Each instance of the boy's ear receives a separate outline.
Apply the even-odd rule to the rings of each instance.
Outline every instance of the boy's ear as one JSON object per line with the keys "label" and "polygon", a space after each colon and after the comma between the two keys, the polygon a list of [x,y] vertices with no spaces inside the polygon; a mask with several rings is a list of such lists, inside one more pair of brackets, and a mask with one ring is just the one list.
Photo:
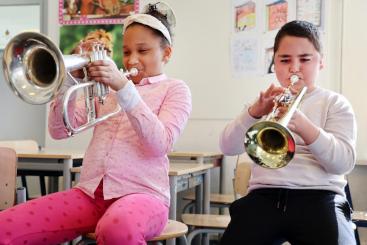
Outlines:
{"label": "boy's ear", "polygon": [[171,57],[172,53],[172,48],[171,46],[167,46],[164,48],[163,57],[163,61],[166,65]]}

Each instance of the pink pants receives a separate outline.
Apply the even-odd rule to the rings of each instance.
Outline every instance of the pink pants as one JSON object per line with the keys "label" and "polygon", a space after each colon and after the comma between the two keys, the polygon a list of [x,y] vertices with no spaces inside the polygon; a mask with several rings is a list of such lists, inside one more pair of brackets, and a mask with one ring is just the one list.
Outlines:
{"label": "pink pants", "polygon": [[103,200],[103,188],[101,183],[95,192],[95,199],[88,196],[80,190],[75,188],[62,192],[52,194],[21,204],[0,212],[0,245],[11,245],[26,244],[31,245],[56,244],[69,241],[83,234],[90,232],[95,232],[97,237],[98,244],[106,244],[110,245],[119,244],[129,244],[134,245],[147,243],[145,241],[160,234],[167,222],[168,216],[168,209],[161,201],[156,198],[146,194],[131,194],[120,198],[108,200]]}

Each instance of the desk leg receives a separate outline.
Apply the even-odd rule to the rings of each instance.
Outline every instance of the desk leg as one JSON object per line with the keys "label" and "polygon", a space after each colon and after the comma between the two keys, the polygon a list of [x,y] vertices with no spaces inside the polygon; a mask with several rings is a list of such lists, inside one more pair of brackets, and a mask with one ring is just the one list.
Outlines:
{"label": "desk leg", "polygon": [[224,178],[222,166],[220,166],[219,169],[219,193],[222,194],[224,193],[223,186],[224,182]]}
{"label": "desk leg", "polygon": [[[211,171],[207,170],[204,175],[204,181],[203,179],[204,184],[203,189],[203,213],[205,214],[209,214],[210,212],[210,172]],[[202,239],[204,245],[209,245],[209,238],[208,234],[204,234]]]}
{"label": "desk leg", "polygon": [[[177,206],[177,180],[176,176],[171,176],[169,177],[170,187],[170,200],[169,215],[169,219],[176,220]],[[175,239],[169,239],[171,240],[167,240],[167,245],[175,245]]]}
{"label": "desk leg", "polygon": [[70,171],[73,165],[73,160],[71,159],[64,159],[63,162],[63,184],[64,190],[70,189],[71,187],[71,173]]}
{"label": "desk leg", "polygon": [[204,213],[203,212],[203,206],[204,202],[203,195],[203,184],[202,184],[195,187],[195,213],[200,214]]}
{"label": "desk leg", "polygon": [[170,202],[169,215],[169,219],[176,220],[177,204],[177,180],[175,176],[171,176],[169,177],[170,187]]}
{"label": "desk leg", "polygon": [[204,175],[204,181],[203,179],[204,184],[203,191],[203,213],[208,214],[210,213],[210,172],[211,171],[207,170]]}

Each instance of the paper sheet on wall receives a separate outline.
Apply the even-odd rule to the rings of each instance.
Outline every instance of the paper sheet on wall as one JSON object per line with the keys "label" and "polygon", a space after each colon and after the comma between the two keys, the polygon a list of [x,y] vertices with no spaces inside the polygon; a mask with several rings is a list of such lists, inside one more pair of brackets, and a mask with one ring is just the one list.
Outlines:
{"label": "paper sheet on wall", "polygon": [[240,78],[249,75],[255,75],[259,74],[259,49],[258,42],[257,38],[253,37],[249,37],[246,35],[236,35],[232,37],[231,46],[231,56],[233,76],[236,78]]}
{"label": "paper sheet on wall", "polygon": [[[36,5],[16,5],[14,6],[1,6],[0,11],[0,50],[4,48],[11,38],[17,34],[24,31],[31,31],[40,32],[40,7]],[[16,22],[14,19],[16,16]],[[32,13],[31,15],[28,13]]]}
{"label": "paper sheet on wall", "polygon": [[320,0],[297,0],[297,6],[296,10],[297,20],[303,20],[308,21],[312,23],[317,26],[321,26],[322,24],[322,1]]}

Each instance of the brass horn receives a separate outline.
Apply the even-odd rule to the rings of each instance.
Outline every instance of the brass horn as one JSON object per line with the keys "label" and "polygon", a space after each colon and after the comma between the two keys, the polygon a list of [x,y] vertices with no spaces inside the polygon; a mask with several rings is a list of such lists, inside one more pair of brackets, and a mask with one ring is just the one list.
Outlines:
{"label": "brass horn", "polygon": [[[245,149],[250,158],[257,164],[263,167],[272,169],[284,167],[291,161],[295,153],[295,141],[291,132],[287,127],[288,124],[291,118],[307,90],[307,87],[303,87],[297,95],[291,95],[290,87],[300,79],[297,75],[291,75],[291,83],[281,95],[277,96],[272,112],[268,114],[265,120],[256,123],[247,130],[245,137]],[[288,108],[287,112],[278,119],[277,110],[280,105],[287,106]]]}
{"label": "brass horn", "polygon": [[[120,109],[110,114],[103,116],[103,119],[95,117],[94,97],[99,97],[99,102],[103,103],[105,97],[108,92],[108,86],[92,81],[87,81],[80,83],[69,73],[85,67],[92,61],[106,58],[106,52],[102,47],[97,45],[92,54],[63,55],[56,45],[45,35],[35,32],[24,32],[15,36],[9,41],[4,50],[3,57],[3,68],[5,79],[12,91],[24,101],[31,104],[44,104],[52,100],[57,95],[67,75],[78,85],[71,86],[64,96],[63,116],[65,125],[69,132],[69,136],[91,127],[100,122],[116,114]],[[70,95],[80,88],[84,88],[87,93],[85,96],[88,118],[88,123],[78,128],[73,128],[67,116],[67,106]],[[137,69],[132,69],[132,71],[125,73],[126,76],[134,76],[138,73]]]}

